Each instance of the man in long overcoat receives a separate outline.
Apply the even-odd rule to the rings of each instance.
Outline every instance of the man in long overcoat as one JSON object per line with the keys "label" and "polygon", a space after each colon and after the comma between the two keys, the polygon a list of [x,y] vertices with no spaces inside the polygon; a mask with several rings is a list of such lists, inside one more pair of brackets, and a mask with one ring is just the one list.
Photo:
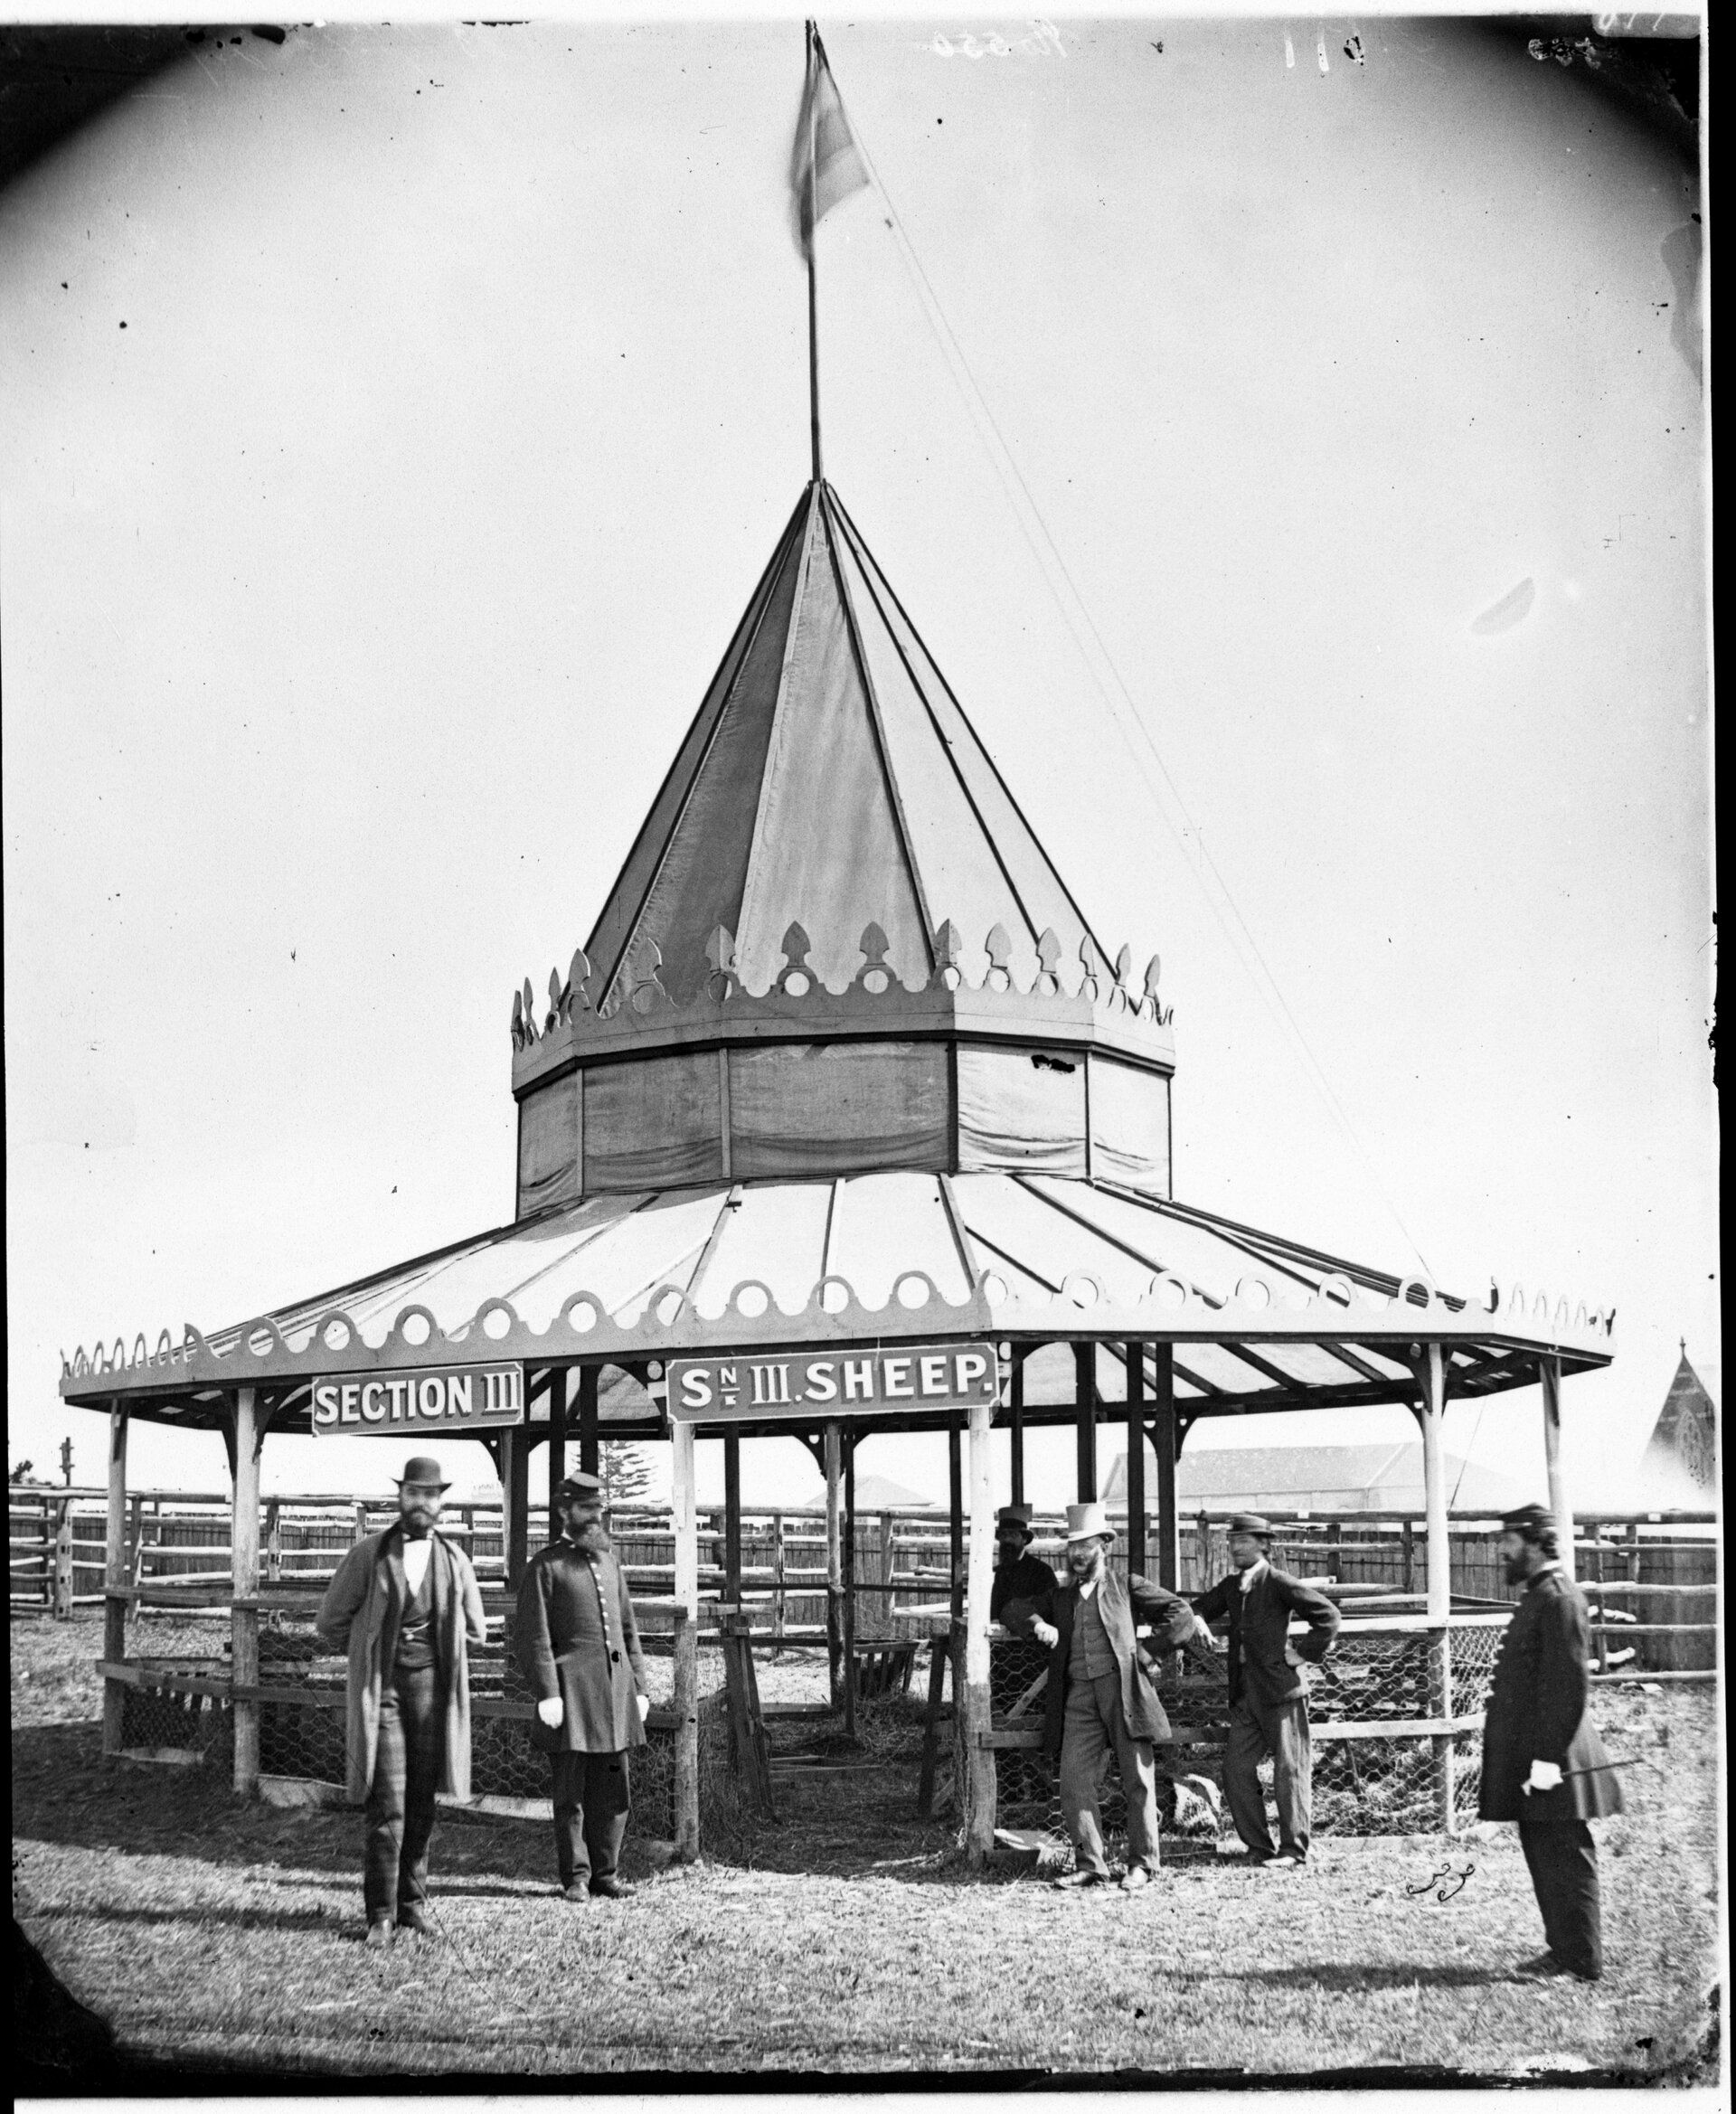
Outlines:
{"label": "man in long overcoat", "polygon": [[1127,1811],[1128,1864],[1120,1886],[1129,1892],[1147,1884],[1158,1870],[1158,1820],[1153,1743],[1169,1741],[1170,1726],[1156,1690],[1152,1660],[1135,1635],[1136,1617],[1164,1632],[1157,1649],[1178,1649],[1198,1627],[1185,1600],[1135,1575],[1124,1587],[1107,1563],[1114,1538],[1101,1503],[1067,1506],[1068,1580],[1007,1606],[1003,1619],[1008,1629],[1034,1637],[1051,1650],[1045,1693],[1044,1752],[1060,1757],[1061,1799],[1076,1854],[1076,1870],[1053,1883],[1061,1887],[1107,1884],[1111,1877],[1104,1849],[1096,1780],[1107,1750],[1115,1751]]}
{"label": "man in long overcoat", "polygon": [[[1323,1661],[1341,1624],[1339,1610],[1324,1594],[1269,1564],[1272,1527],[1259,1515],[1241,1513],[1230,1519],[1229,1551],[1235,1571],[1192,1603],[1204,1622],[1227,1621],[1229,1635],[1228,1683],[1231,1718],[1224,1760],[1225,1791],[1238,1833],[1252,1859],[1283,1871],[1305,1864],[1311,1836],[1311,1737],[1304,1664]],[[1266,1753],[1272,1755],[1279,1841],[1275,1851],[1257,1768]],[[1293,1617],[1308,1624],[1307,1633],[1292,1643],[1288,1629]]]}
{"label": "man in long overcoat", "polygon": [[1597,1848],[1588,1822],[1622,1810],[1621,1787],[1589,1716],[1589,1618],[1585,1600],[1561,1564],[1552,1515],[1534,1504],[1504,1516],[1499,1543],[1508,1583],[1524,1588],[1497,1657],[1486,1718],[1478,1813],[1483,1819],[1515,1821],[1543,1921],[1547,1951],[1521,1970],[1536,1975],[1564,1973],[1596,1981],[1603,1970]]}
{"label": "man in long overcoat", "polygon": [[394,1926],[425,1933],[428,1861],[439,1793],[469,1798],[471,1750],[467,1648],[486,1642],[486,1622],[475,1572],[467,1555],[436,1531],[446,1488],[437,1460],[419,1456],[409,1461],[399,1485],[400,1519],[390,1527],[356,1543],[341,1560],[316,1615],[316,1634],[329,1651],[347,1651],[346,1742],[349,1794],[365,1804],[366,1839],[364,1895],[369,1946],[389,1945]]}
{"label": "man in long overcoat", "polygon": [[990,1620],[1000,1620],[1008,1606],[1014,1600],[1030,1600],[1060,1583],[1050,1565],[1030,1552],[1030,1545],[1034,1538],[1033,1505],[1019,1504],[1002,1507],[996,1515],[996,1559],[991,1585]]}
{"label": "man in long overcoat", "polygon": [[627,1751],[645,1744],[643,1722],[649,1710],[646,1671],[630,1598],[604,1522],[602,1485],[595,1476],[580,1472],[565,1478],[556,1493],[563,1530],[527,1567],[517,1601],[515,1644],[520,1666],[537,1702],[532,1742],[551,1756],[555,1845],[561,1889],[568,1902],[627,1898],[636,1890],[617,1873],[631,1798]]}

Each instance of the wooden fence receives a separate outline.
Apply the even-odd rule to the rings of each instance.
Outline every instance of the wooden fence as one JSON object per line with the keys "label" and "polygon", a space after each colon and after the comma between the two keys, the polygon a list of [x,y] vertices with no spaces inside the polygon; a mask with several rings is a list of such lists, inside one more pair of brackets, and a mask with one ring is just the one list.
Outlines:
{"label": "wooden fence", "polygon": [[[1718,1566],[1712,1514],[1582,1515],[1577,1522],[1575,1571],[1594,1611],[1593,1639],[1603,1671],[1702,1673],[1715,1666]],[[103,1491],[21,1486],[9,1490],[12,1609],[64,1616],[103,1601],[107,1497]],[[955,1544],[944,1510],[859,1512],[853,1539],[857,1637],[892,1637],[948,1608]],[[1298,1575],[1328,1579],[1394,1611],[1422,1603],[1428,1536],[1420,1519],[1274,1515],[1276,1562]],[[231,1579],[229,1496],[136,1491],[127,1499],[124,1567],[140,1610],[148,1610],[153,1588],[167,1588],[184,1606],[188,1588],[221,1606]],[[756,1635],[810,1638],[824,1632],[826,1610],[826,1523],[823,1507],[743,1508],[740,1603]],[[266,1587],[322,1588],[345,1549],[396,1515],[392,1500],[290,1495],[261,1500],[260,1577]],[[667,1602],[674,1581],[674,1524],[666,1506],[620,1505],[612,1514],[617,1548],[637,1598]],[[1449,1526],[1453,1597],[1462,1606],[1503,1607],[1515,1597],[1502,1580],[1489,1521],[1464,1515]],[[484,1583],[503,1586],[506,1563],[499,1502],[448,1504],[441,1530],[467,1548]],[[1225,1518],[1198,1515],[1181,1523],[1178,1589],[1195,1593],[1229,1571]],[[722,1507],[700,1512],[702,1628],[715,1630],[725,1585]],[[1060,1514],[1038,1516],[1038,1552],[1060,1562]],[[547,1507],[530,1507],[528,1541],[532,1552],[547,1539]],[[647,1605],[642,1625],[652,1636],[671,1628],[670,1609]],[[1154,1531],[1148,1524],[1148,1571],[1157,1571]]]}

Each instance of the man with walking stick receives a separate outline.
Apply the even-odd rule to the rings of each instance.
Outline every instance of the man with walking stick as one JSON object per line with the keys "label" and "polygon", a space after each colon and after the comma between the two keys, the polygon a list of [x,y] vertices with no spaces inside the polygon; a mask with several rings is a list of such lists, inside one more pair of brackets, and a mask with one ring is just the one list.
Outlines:
{"label": "man with walking stick", "polygon": [[467,1556],[436,1532],[447,1485],[434,1458],[410,1459],[399,1485],[400,1518],[388,1530],[363,1540],[344,1553],[316,1617],[318,1637],[328,1650],[347,1653],[346,1747],[350,1797],[366,1804],[364,1897],[369,1947],[386,1947],[397,1927],[425,1936],[428,1859],[440,1791],[465,1799],[470,1796],[470,1727],[467,1647],[486,1641],[479,1588]]}
{"label": "man with walking stick", "polygon": [[1547,1950],[1518,1969],[1528,1977],[1566,1974],[1594,1982],[1602,1971],[1599,1889],[1596,1847],[1588,1822],[1622,1810],[1621,1785],[1589,1716],[1589,1617],[1585,1600],[1561,1564],[1553,1516],[1535,1503],[1504,1515],[1498,1546],[1508,1584],[1524,1588],[1496,1661],[1486,1719],[1479,1797],[1480,1818],[1515,1821],[1544,1926]]}

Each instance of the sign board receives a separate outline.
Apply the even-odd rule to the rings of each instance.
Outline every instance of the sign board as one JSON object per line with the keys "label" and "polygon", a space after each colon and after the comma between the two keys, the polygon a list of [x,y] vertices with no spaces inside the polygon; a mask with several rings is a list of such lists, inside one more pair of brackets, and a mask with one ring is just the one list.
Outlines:
{"label": "sign board", "polygon": [[522,1424],[525,1416],[521,1368],[515,1362],[488,1366],[445,1367],[379,1375],[336,1375],[314,1383],[311,1427],[314,1433],[354,1436],[465,1436],[474,1431]]}
{"label": "sign board", "polygon": [[675,1361],[668,1365],[668,1406],[673,1420],[686,1423],[782,1420],[813,1423],[831,1418],[961,1409],[999,1399],[999,1363],[992,1342],[892,1346],[859,1351],[770,1354]]}

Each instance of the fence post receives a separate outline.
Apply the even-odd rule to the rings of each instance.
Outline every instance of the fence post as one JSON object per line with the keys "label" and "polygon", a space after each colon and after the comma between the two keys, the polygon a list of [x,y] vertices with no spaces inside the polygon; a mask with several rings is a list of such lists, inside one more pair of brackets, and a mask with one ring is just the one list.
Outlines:
{"label": "fence post", "polygon": [[1414,1590],[1414,1560],[1415,1540],[1414,1520],[1407,1516],[1401,1523],[1402,1587],[1407,1596]]}
{"label": "fence post", "polygon": [[1211,1545],[1209,1519],[1206,1512],[1203,1509],[1196,1517],[1198,1578],[1197,1590],[1203,1592],[1209,1590],[1213,1581],[1211,1564]]}
{"label": "fence post", "polygon": [[984,1744],[992,1727],[990,1677],[989,1604],[992,1581],[994,1528],[991,1491],[990,1441],[993,1404],[976,1401],[971,1405],[969,1432],[969,1529],[966,1607],[965,1683],[962,1696],[967,1770],[964,1788],[967,1797],[966,1847],[968,1863],[979,1867],[992,1853],[996,1818],[996,1770],[995,1751]]}
{"label": "fence post", "polygon": [[[117,1405],[109,1414],[108,1478],[104,1604],[104,1659],[116,1664],[125,1659],[127,1600],[119,1596],[127,1581],[127,1413]],[[110,1677],[104,1677],[102,1751],[107,1755],[121,1751],[125,1685]]]}
{"label": "fence post", "polygon": [[231,1666],[234,1790],[243,1798],[256,1795],[259,1788],[260,1712],[258,1701],[242,1699],[241,1690],[259,1686],[259,1440],[257,1389],[243,1385],[234,1392],[234,1458],[231,1531]]}
{"label": "fence post", "polygon": [[71,1499],[62,1498],[57,1501],[58,1517],[54,1541],[52,1597],[52,1611],[57,1619],[70,1619],[73,1611]]}
{"label": "fence post", "polygon": [[41,1581],[43,1608],[52,1614],[56,1610],[55,1569],[55,1534],[53,1500],[44,1494],[40,1499]]}
{"label": "fence post", "polygon": [[674,1598],[677,1604],[674,1614],[675,1804],[675,1855],[682,1862],[693,1862],[699,1856],[699,1814],[697,1693],[698,1556],[694,1492],[694,1437],[692,1424],[679,1421],[673,1426]]}
{"label": "fence post", "polygon": [[279,1501],[273,1499],[268,1503],[266,1515],[265,1575],[267,1581],[274,1585],[282,1580],[282,1535]]}
{"label": "fence post", "polygon": [[786,1615],[785,1571],[786,1567],[785,1526],[783,1513],[778,1512],[772,1515],[772,1634],[780,1639],[785,1633]]}

